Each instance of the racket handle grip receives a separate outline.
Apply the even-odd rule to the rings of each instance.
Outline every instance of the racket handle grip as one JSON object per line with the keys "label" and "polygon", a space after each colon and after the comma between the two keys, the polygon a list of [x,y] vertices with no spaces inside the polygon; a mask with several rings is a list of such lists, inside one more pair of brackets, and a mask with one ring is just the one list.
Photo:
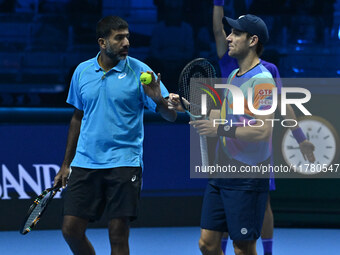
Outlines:
{"label": "racket handle grip", "polygon": [[207,145],[207,137],[205,136],[200,136],[200,146],[201,154],[202,166],[208,166],[209,164],[208,150]]}

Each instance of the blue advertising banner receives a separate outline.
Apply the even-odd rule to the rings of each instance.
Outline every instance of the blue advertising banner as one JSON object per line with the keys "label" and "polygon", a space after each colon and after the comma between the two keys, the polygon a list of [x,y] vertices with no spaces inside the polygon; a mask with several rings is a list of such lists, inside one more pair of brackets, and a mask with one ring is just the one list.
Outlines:
{"label": "blue advertising banner", "polygon": [[[0,150],[0,200],[21,199],[29,199],[39,194],[45,189],[51,187],[54,177],[58,171],[63,159],[67,139],[68,125],[64,124],[25,124],[21,125],[4,125],[0,126],[0,139],[1,143]],[[154,124],[150,123],[145,125],[144,158],[143,196],[165,196],[201,195],[206,181],[198,180],[190,180],[189,167],[189,133],[187,124]],[[55,197],[60,199],[60,193]]]}
{"label": "blue advertising banner", "polygon": [[[0,126],[0,139],[1,143],[0,150],[0,162],[1,166],[0,177],[0,200],[19,199],[29,199],[39,194],[46,188],[51,187],[53,179],[59,169],[59,166],[62,161],[65,148],[67,132],[67,125],[4,125]],[[60,193],[56,198],[60,197]]]}
{"label": "blue advertising banner", "polygon": [[[19,229],[20,224],[33,200],[45,189],[52,186],[54,178],[63,160],[68,132],[68,124],[74,109],[22,108],[0,108],[0,115],[0,167],[0,230],[14,230]],[[157,114],[146,112],[145,117],[144,163],[143,184],[140,219],[133,224],[137,226],[193,225],[198,225],[201,203],[201,198],[207,180],[191,180],[189,172],[189,126],[185,115],[179,116],[179,120],[175,123],[164,122]],[[63,192],[56,194],[54,201],[50,205],[44,217],[38,225],[38,229],[60,228],[62,220]],[[100,221],[90,225],[93,227],[103,227],[107,224],[105,214]],[[177,222],[168,222],[169,215],[173,215]],[[186,208],[192,208],[195,213],[188,212],[185,217]]]}

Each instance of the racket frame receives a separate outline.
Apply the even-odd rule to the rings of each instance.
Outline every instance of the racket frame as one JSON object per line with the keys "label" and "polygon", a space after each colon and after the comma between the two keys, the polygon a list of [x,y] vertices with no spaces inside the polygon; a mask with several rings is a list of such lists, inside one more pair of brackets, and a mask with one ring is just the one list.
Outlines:
{"label": "racket frame", "polygon": [[[28,211],[26,215],[20,228],[20,232],[23,236],[24,235],[32,231],[32,230],[37,224],[41,218],[47,207],[49,203],[53,198],[60,188],[60,186],[56,186],[44,190],[33,202]],[[32,213],[36,207],[40,204],[44,197],[46,197],[51,191],[51,194],[47,201],[44,203],[46,203],[38,215],[37,215],[29,226],[25,228],[27,222]]]}
{"label": "racket frame", "polygon": [[[208,152],[207,145],[207,137],[205,136],[200,135],[200,146],[201,156],[202,166],[208,166],[209,164]],[[202,61],[206,61],[211,67],[214,73],[213,77],[204,77],[207,78],[216,78],[216,72],[214,68],[209,61],[204,58],[196,58],[188,63],[183,69],[179,77],[179,86],[181,86],[182,82],[183,76],[187,68],[188,68],[196,62]],[[201,115],[195,115],[189,112],[189,110],[186,106],[179,89],[179,96],[180,102],[183,108],[192,120],[202,119],[206,119],[207,118]],[[190,101],[190,98],[186,98],[186,100]],[[190,86],[190,80],[189,82],[189,88]]]}

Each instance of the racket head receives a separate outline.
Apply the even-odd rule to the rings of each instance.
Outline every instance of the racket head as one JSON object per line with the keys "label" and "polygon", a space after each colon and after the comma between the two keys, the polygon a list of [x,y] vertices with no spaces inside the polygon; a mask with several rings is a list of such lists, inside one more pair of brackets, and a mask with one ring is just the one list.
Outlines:
{"label": "racket head", "polygon": [[52,187],[45,190],[35,199],[33,203],[30,207],[24,219],[20,228],[20,233],[24,235],[28,233],[34,228],[41,218],[48,205],[55,195],[60,188],[59,186],[55,186],[57,187]]}
{"label": "racket head", "polygon": [[[193,119],[198,119],[203,117],[201,113],[201,95],[205,93],[202,89],[206,83],[211,83],[210,80],[216,77],[216,72],[214,68],[208,60],[204,58],[197,58],[188,63],[183,69],[179,77],[179,87],[178,92],[180,100],[182,106],[190,116]],[[213,101],[208,97],[207,102],[207,113],[213,105]],[[184,102],[183,98],[187,100],[190,104]]]}

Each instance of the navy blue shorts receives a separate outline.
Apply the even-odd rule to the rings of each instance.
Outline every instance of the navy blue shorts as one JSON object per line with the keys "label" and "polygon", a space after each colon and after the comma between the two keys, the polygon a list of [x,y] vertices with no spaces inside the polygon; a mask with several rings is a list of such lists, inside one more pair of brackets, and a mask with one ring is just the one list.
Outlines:
{"label": "navy blue shorts", "polygon": [[142,176],[142,167],[122,167],[107,169],[88,169],[77,167],[72,167],[72,171],[67,186],[64,203],[64,215],[71,215],[86,219],[93,221],[100,219],[104,211],[105,207],[107,207],[107,215],[108,219],[124,217],[128,217],[131,221],[137,218],[141,188]]}
{"label": "navy blue shorts", "polygon": [[268,192],[260,192],[248,190],[234,190],[221,188],[208,184],[204,196],[201,217],[201,228],[204,229],[222,232],[228,232],[231,239],[236,241],[241,240],[255,240],[260,237],[267,200],[268,196]]}

